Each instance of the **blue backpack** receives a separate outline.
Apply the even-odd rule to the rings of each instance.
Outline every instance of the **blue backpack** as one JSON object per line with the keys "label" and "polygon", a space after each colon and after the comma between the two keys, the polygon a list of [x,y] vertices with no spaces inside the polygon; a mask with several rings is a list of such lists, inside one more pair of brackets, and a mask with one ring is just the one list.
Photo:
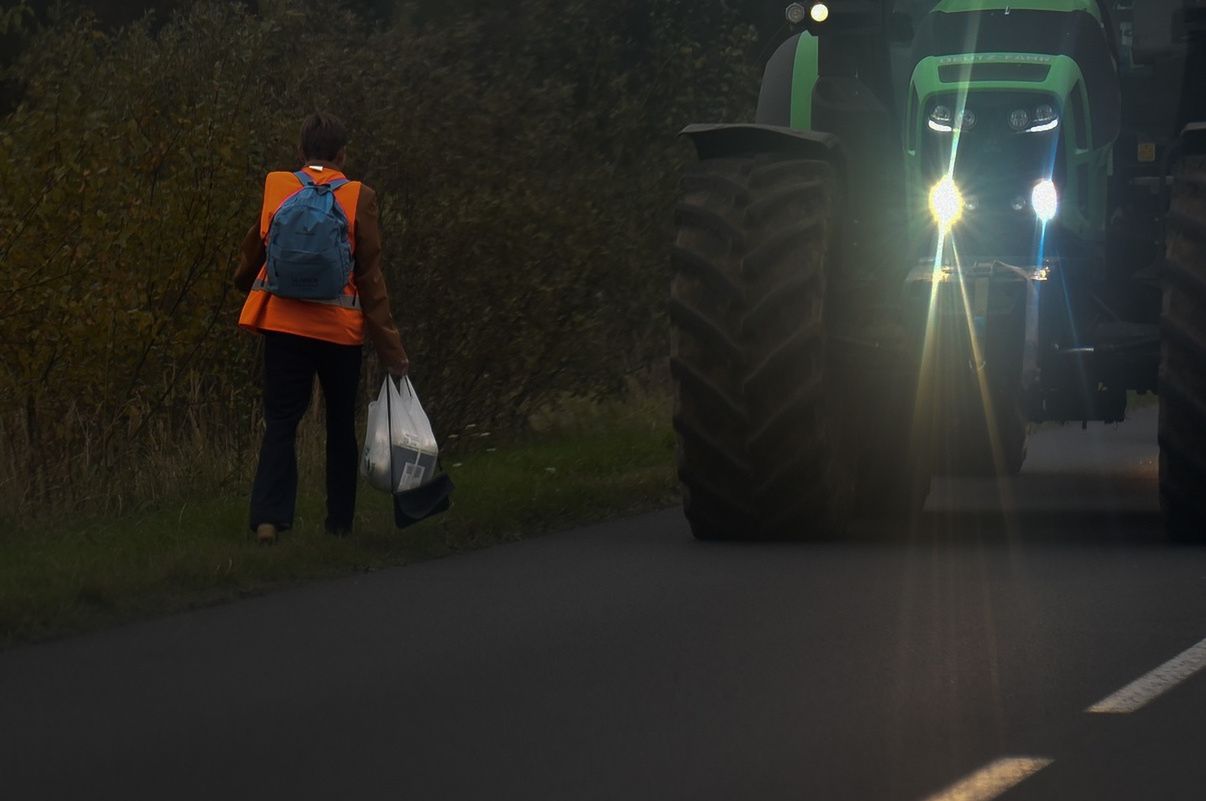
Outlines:
{"label": "blue backpack", "polygon": [[346,179],[338,179],[325,184],[317,184],[302,170],[293,174],[302,182],[302,188],[283,202],[271,221],[266,249],[268,292],[281,297],[308,300],[330,300],[340,298],[352,268],[348,219],[334,197],[334,190],[348,183]]}

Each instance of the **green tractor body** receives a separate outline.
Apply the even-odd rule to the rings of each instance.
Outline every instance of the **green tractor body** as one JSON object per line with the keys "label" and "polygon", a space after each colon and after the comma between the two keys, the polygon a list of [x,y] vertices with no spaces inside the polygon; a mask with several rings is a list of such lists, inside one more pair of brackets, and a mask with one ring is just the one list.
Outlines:
{"label": "green tractor body", "polygon": [[856,514],[916,514],[934,471],[1010,474],[1022,469],[1027,424],[1048,420],[1113,422],[1124,419],[1128,392],[1161,392],[1162,496],[1171,532],[1196,539],[1206,531],[1198,490],[1205,479],[1206,395],[1206,227],[1202,155],[1206,147],[1206,9],[1194,0],[945,0],[911,17],[880,1],[835,0],[787,9],[799,30],[779,47],[766,66],[754,123],[688,127],[701,161],[684,179],[677,219],[671,311],[679,461],[687,515],[697,536],[711,538],[826,536],[836,533]]}

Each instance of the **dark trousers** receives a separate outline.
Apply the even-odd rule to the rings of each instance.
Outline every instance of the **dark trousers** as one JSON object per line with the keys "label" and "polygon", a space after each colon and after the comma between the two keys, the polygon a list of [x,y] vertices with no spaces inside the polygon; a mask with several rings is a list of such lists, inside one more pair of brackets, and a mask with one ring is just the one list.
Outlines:
{"label": "dark trousers", "polygon": [[281,530],[292,527],[296,502],[298,478],[296,451],[296,432],[310,402],[316,373],[322,388],[326,415],[326,446],[327,530],[350,531],[354,516],[359,455],[354,425],[356,400],[361,362],[361,347],[342,345],[294,335],[270,332],[265,334],[263,401],[266,424],[251,500],[250,523],[252,529],[263,523],[271,523]]}

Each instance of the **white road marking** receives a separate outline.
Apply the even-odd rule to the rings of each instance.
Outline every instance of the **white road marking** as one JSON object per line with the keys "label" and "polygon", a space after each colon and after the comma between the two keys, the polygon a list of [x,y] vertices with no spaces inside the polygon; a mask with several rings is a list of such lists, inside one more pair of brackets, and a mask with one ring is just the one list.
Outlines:
{"label": "white road marking", "polygon": [[938,793],[928,797],[925,801],[989,801],[1017,785],[1027,778],[1053,762],[1053,759],[1032,757],[1006,757],[994,761]]}
{"label": "white road marking", "polygon": [[1090,713],[1130,713],[1139,709],[1152,700],[1206,667],[1206,639],[1200,642],[1104,699],[1089,707],[1086,711]]}

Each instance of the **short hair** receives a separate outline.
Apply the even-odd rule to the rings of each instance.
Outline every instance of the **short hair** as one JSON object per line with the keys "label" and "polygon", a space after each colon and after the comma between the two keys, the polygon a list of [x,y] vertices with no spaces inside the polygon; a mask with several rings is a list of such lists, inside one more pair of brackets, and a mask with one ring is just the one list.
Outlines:
{"label": "short hair", "polygon": [[347,144],[347,133],[343,122],[336,116],[321,111],[310,115],[303,121],[300,131],[300,148],[303,158],[330,161],[335,160],[340,152]]}

